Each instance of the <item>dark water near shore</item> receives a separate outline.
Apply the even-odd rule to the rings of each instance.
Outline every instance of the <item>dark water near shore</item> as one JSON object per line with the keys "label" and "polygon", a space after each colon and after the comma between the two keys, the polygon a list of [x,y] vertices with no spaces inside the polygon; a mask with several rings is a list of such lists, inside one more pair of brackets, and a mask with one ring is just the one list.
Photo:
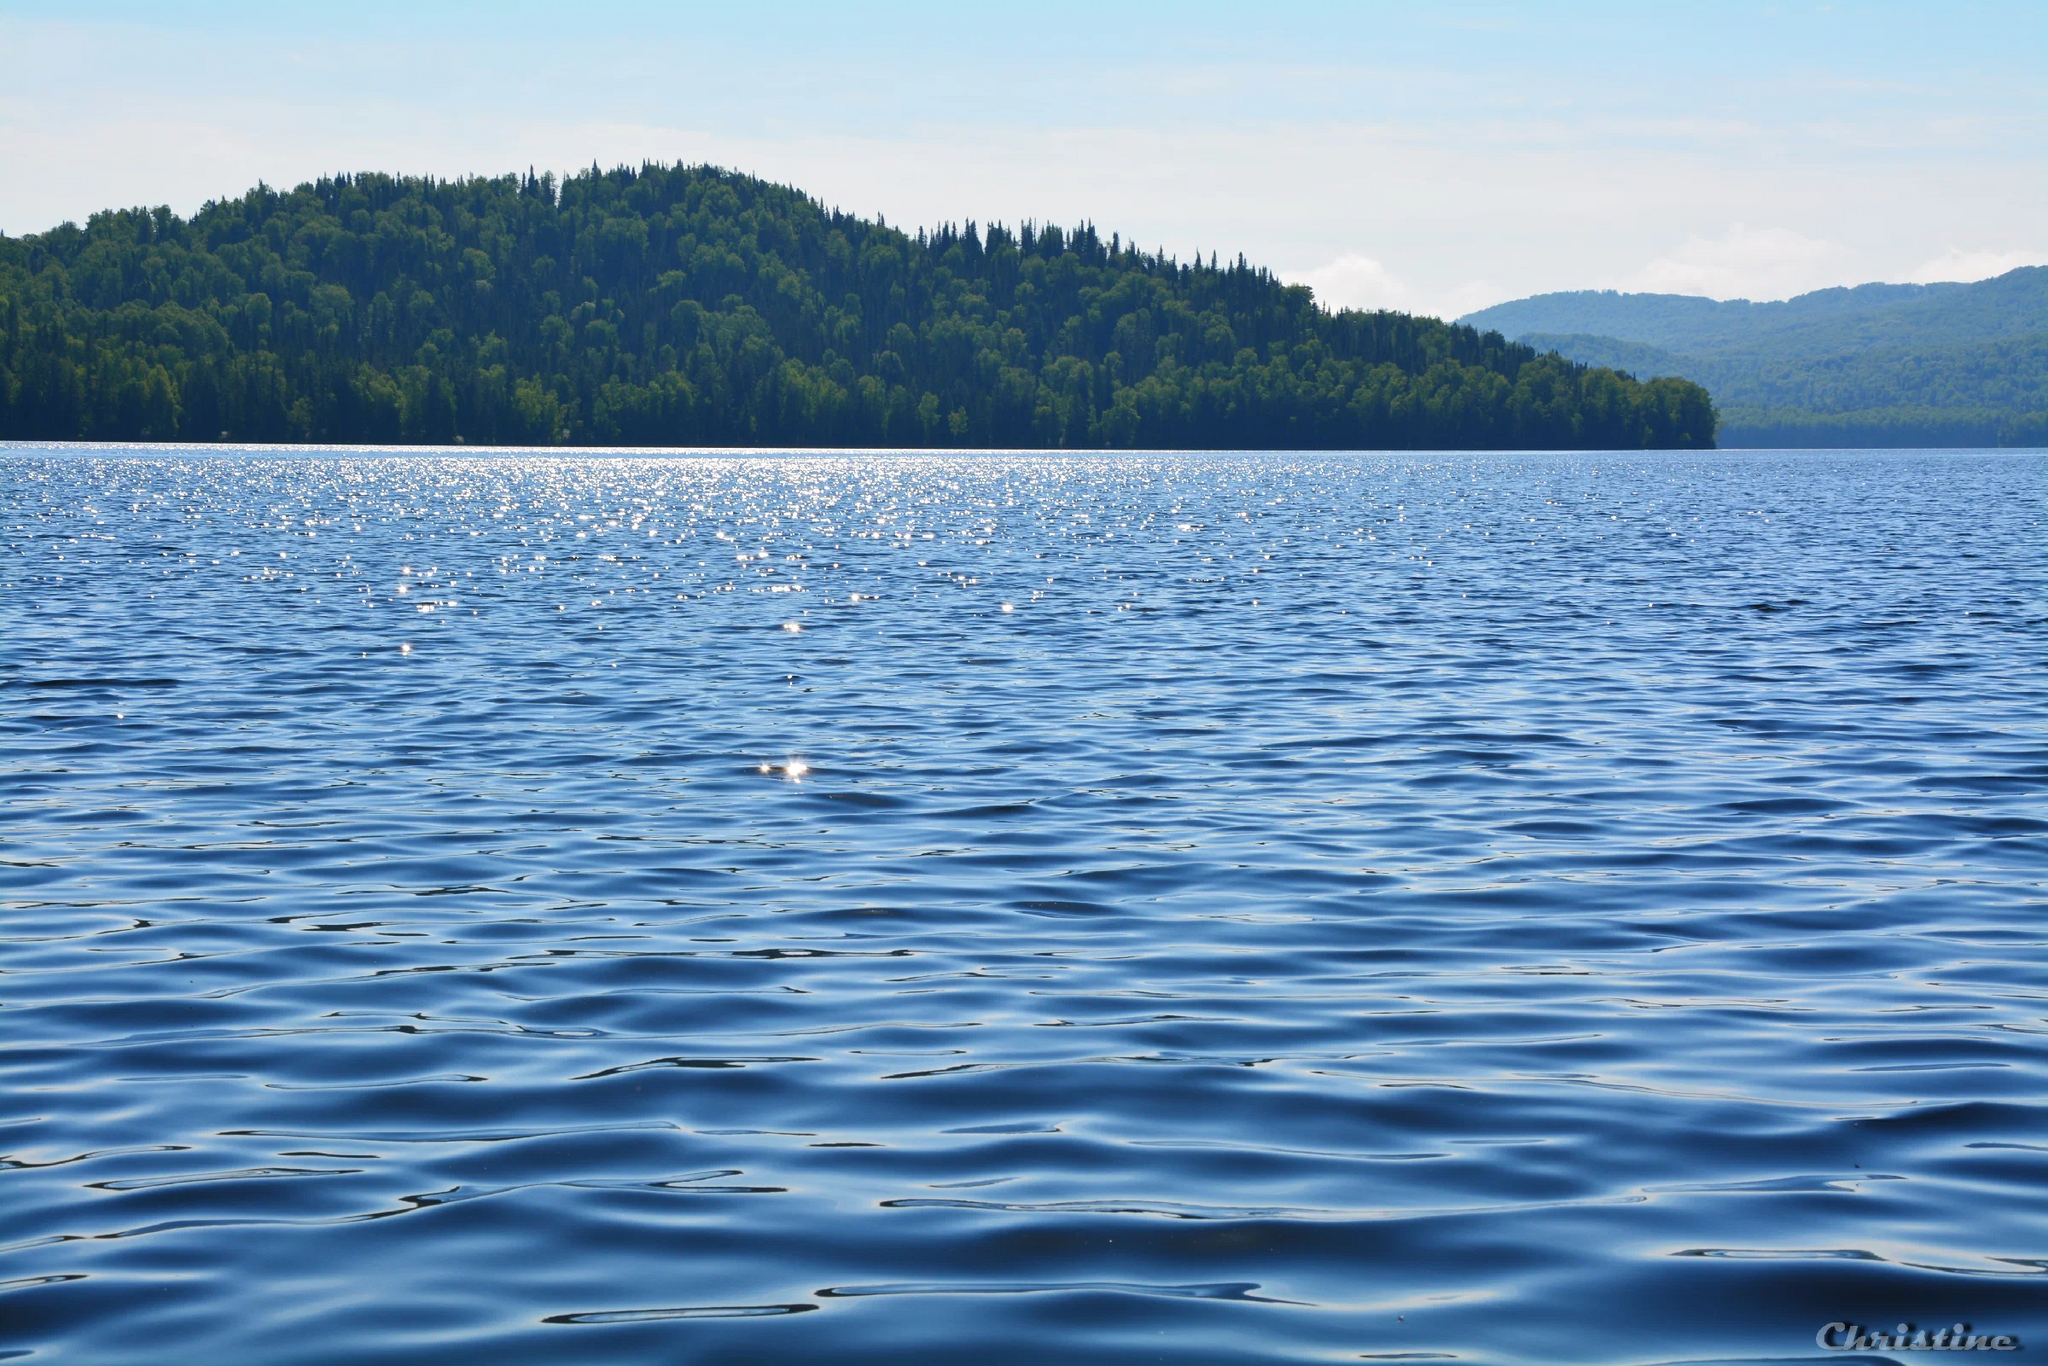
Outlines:
{"label": "dark water near shore", "polygon": [[1,448],[0,1357],[70,1363],[1223,1363],[1398,1360],[1529,1363],[1811,1358],[1828,1321],[2008,1332],[2048,1352],[2048,736],[2045,457],[1944,452],[1673,455],[601,458],[54,450]]}

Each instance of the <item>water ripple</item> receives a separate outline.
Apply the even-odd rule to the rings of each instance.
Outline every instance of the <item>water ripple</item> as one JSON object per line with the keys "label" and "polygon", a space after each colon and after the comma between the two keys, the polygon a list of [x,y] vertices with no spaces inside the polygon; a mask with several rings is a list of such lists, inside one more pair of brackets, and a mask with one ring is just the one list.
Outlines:
{"label": "water ripple", "polygon": [[1824,1323],[1951,1325],[2048,1342],[2048,987],[2043,456],[1968,452],[1534,456],[534,456],[1,447],[0,1060],[10,1101],[0,1120],[0,1356],[333,1365],[447,1360],[677,1362],[1190,1363],[1441,1360],[1525,1364],[1808,1360]]}

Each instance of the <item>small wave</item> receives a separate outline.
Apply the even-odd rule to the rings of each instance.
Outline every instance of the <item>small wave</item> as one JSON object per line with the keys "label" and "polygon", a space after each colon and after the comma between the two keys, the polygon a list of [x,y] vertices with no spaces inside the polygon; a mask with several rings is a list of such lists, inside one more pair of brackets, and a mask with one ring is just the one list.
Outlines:
{"label": "small wave", "polygon": [[821,1306],[803,1303],[784,1304],[695,1306],[627,1310],[591,1311],[553,1315],[541,1319],[541,1323],[563,1325],[605,1325],[691,1319],[723,1319],[769,1317],[796,1314],[818,1310]]}

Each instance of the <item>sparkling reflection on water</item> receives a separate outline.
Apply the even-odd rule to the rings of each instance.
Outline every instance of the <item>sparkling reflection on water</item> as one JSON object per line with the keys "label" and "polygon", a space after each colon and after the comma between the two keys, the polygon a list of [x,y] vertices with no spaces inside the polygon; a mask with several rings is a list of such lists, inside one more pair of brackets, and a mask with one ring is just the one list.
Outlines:
{"label": "sparkling reflection on water", "polygon": [[1808,1357],[1825,1322],[1970,1324],[2048,1344],[2048,1137],[2043,908],[2043,456],[1940,452],[1676,455],[632,458],[12,448],[0,449],[5,809],[0,936],[0,1352],[79,1362],[1291,1362],[1433,1357],[1509,1363]]}

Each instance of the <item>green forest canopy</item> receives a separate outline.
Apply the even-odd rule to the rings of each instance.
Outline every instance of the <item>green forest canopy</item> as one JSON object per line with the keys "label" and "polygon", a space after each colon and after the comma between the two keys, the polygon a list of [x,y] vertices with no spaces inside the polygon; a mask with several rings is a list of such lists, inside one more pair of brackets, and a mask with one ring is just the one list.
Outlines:
{"label": "green forest canopy", "polygon": [[1822,290],[1779,302],[1719,301],[1698,297],[1585,291],[1537,296],[1492,307],[1463,319],[1583,363],[1643,375],[1683,376],[1709,387],[1721,414],[1720,441],[1734,446],[2016,446],[2048,443],[2048,267],[2022,267],[1985,281],[1928,285],[1877,284]]}
{"label": "green forest canopy", "polygon": [[442,181],[371,174],[324,179],[284,193],[262,186],[182,220],[165,208],[107,212],[33,236],[0,240],[0,438],[32,439],[715,446],[1298,448],[1711,448],[1716,418],[1707,392],[1685,379],[1638,381],[1461,326],[1394,313],[1325,312],[1309,293],[1243,261],[1185,263],[1082,228],[949,226],[915,235],[830,210],[795,190],[716,168],[649,165],[575,174]]}
{"label": "green forest canopy", "polygon": [[1531,334],[1518,339],[1541,350],[1553,350],[1583,363],[1643,375],[1679,375],[1707,386],[1721,415],[1720,443],[1731,446],[2033,446],[2048,444],[2048,331],[2033,335],[1967,344],[1867,348],[1810,358],[1774,354],[1766,342],[1753,348],[1685,357],[1645,344],[1603,336]]}

